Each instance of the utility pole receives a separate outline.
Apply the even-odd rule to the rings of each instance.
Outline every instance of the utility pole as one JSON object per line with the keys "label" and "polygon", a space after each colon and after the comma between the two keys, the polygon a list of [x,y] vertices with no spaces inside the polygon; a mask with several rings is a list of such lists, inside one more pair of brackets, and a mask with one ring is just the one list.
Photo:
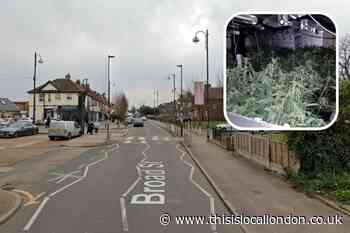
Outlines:
{"label": "utility pole", "polygon": [[[36,122],[36,81],[37,67],[37,63],[43,63],[43,61],[40,55],[36,51],[34,54],[34,66],[33,83],[33,124],[37,123]],[[39,55],[39,62],[37,59]]]}
{"label": "utility pole", "polygon": [[180,73],[181,71],[180,76],[180,105],[181,111],[180,109],[181,115],[180,119],[181,123],[181,138],[183,135],[183,119],[184,115],[183,108],[183,65],[181,64],[176,66],[180,68]]}
{"label": "utility pole", "polygon": [[108,116],[107,127],[107,141],[111,140],[110,139],[110,119],[111,109],[110,92],[110,62],[111,58],[112,58],[116,57],[112,55],[108,55],[108,113],[107,118]]}
{"label": "utility pole", "polygon": [[33,91],[33,124],[37,123],[36,122],[36,78],[37,62],[37,54],[35,51],[34,56],[34,67],[33,84],[34,88]]}

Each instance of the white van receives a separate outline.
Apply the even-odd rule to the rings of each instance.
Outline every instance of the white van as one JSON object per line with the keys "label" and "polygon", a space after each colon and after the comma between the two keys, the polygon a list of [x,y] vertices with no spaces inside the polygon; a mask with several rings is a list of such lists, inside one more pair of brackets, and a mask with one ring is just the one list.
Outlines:
{"label": "white van", "polygon": [[81,128],[77,122],[71,121],[52,121],[48,130],[48,136],[50,140],[54,140],[57,138],[63,138],[70,139],[73,137],[81,136],[82,133]]}

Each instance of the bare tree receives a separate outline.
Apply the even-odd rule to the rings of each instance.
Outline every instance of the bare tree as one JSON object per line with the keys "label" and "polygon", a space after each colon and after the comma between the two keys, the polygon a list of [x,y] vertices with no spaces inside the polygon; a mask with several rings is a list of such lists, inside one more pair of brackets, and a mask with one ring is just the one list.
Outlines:
{"label": "bare tree", "polygon": [[340,61],[339,62],[340,72],[340,76],[341,78],[350,80],[350,34],[347,35],[342,38],[342,39],[340,43],[339,50]]}
{"label": "bare tree", "polygon": [[128,100],[124,93],[120,93],[122,94],[115,95],[112,100],[113,108],[112,118],[121,121],[125,120],[126,114],[128,110]]}

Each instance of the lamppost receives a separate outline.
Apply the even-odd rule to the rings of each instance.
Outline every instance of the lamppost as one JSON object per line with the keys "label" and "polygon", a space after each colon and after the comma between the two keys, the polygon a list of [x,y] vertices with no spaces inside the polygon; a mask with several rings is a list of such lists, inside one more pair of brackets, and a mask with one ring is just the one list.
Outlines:
{"label": "lamppost", "polygon": [[170,78],[170,75],[168,78],[170,81],[172,77],[173,79],[173,94],[174,110],[174,117],[176,117],[176,109],[177,111],[176,102],[176,84],[175,77],[175,73],[172,73]]}
{"label": "lamppost", "polygon": [[[36,79],[37,67],[37,63],[43,64],[43,60],[41,56],[41,55],[36,52],[34,54],[34,66],[33,83],[33,124],[37,123],[36,122]],[[39,60],[36,59],[39,57]]]}
{"label": "lamppost", "polygon": [[110,139],[110,119],[111,109],[110,92],[110,62],[111,58],[112,58],[116,57],[112,55],[108,55],[108,111],[107,118],[108,116],[107,123],[107,141],[111,140]]}
{"label": "lamppost", "polygon": [[181,109],[180,108],[181,115],[180,119],[181,127],[181,138],[183,135],[183,119],[184,115],[183,108],[183,66],[184,65],[180,64],[176,66],[179,68],[180,68],[180,83],[181,81],[180,88],[180,107]]}
{"label": "lamppost", "polygon": [[209,107],[209,60],[208,51],[209,53],[208,46],[208,35],[209,37],[208,29],[205,30],[207,31],[204,31],[200,30],[196,32],[194,37],[193,40],[194,43],[198,43],[200,41],[198,37],[198,34],[201,33],[205,35],[205,40],[206,58],[206,79],[207,77],[206,84],[206,99],[207,117],[207,139],[209,139],[210,118]]}

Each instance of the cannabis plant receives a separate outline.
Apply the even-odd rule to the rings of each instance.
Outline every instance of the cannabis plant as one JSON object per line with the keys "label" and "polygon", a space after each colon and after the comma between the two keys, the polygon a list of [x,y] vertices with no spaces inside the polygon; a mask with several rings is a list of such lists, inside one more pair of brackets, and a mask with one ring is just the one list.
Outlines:
{"label": "cannabis plant", "polygon": [[262,71],[255,71],[249,62],[245,62],[242,66],[233,68],[227,70],[227,110],[245,116],[253,118],[260,118],[269,123],[280,125],[288,125],[292,127],[318,127],[323,126],[327,123],[320,117],[320,112],[325,109],[335,112],[335,105],[327,98],[326,94],[333,93],[335,96],[335,85],[331,77],[323,78],[312,68],[311,62],[306,62],[303,66],[299,66],[290,71],[282,70],[277,59],[273,58],[269,64]]}

